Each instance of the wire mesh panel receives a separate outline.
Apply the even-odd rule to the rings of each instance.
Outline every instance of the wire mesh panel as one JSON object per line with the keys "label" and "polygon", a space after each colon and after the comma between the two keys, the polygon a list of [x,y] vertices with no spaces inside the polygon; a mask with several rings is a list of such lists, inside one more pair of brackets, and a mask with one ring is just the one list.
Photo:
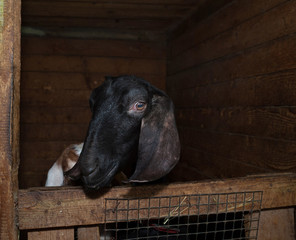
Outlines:
{"label": "wire mesh panel", "polygon": [[257,239],[259,221],[262,198],[262,192],[257,191],[255,192],[244,192],[213,194],[200,194],[143,198],[132,199],[130,198],[111,198],[105,199],[105,239],[153,239],[168,240],[179,239],[193,239],[197,240],[208,239]]}

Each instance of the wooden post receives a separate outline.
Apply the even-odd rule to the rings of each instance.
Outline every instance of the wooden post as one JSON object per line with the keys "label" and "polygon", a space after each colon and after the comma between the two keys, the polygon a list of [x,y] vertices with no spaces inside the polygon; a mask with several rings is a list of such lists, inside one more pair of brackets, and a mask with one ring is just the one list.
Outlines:
{"label": "wooden post", "polygon": [[15,204],[17,200],[18,185],[17,174],[18,170],[19,122],[19,94],[20,72],[20,0],[0,0],[0,239],[10,240],[14,240],[18,239],[18,234]]}

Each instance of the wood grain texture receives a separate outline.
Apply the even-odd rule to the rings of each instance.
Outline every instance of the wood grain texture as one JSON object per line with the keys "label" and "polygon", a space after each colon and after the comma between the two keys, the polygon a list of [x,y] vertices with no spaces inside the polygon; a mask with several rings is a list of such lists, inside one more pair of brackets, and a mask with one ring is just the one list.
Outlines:
{"label": "wood grain texture", "polygon": [[[212,37],[217,36],[225,31],[226,31],[255,16],[263,14],[270,9],[275,8],[279,5],[288,1],[286,0],[264,0],[259,2],[255,0],[245,1],[241,1],[235,0],[228,2],[230,3],[220,10],[214,12],[208,16],[205,16],[200,22],[193,21],[190,24],[191,18],[188,19],[189,24],[185,25],[185,29],[180,30],[176,29],[176,33],[171,33],[171,44],[175,46],[170,51],[172,57],[184,52],[185,50],[195,46],[197,44],[207,40]],[[184,24],[179,27],[184,28]],[[175,34],[180,32],[182,34]],[[242,8],[245,11],[241,11]]]}
{"label": "wood grain texture", "polygon": [[[178,181],[194,181],[208,179],[219,179],[232,178],[239,177],[247,175],[251,175],[255,172],[265,173],[272,172],[272,170],[256,166],[253,162],[240,161],[240,159],[232,156],[226,156],[221,154],[214,151],[206,151],[203,149],[199,149],[199,146],[189,147],[191,146],[182,145],[181,159],[177,166],[169,173],[168,178],[171,182]],[[247,158],[248,156],[244,157]]]}
{"label": "wood grain texture", "polygon": [[160,59],[166,59],[165,44],[161,42],[156,42],[152,43],[148,41],[135,41],[104,39],[82,39],[60,38],[48,38],[26,37],[22,37],[22,53],[25,55],[36,55],[40,54],[49,55],[78,56],[82,55],[85,56],[89,56],[120,57],[128,57],[141,58],[145,55],[145,58]]}
{"label": "wood grain texture", "polygon": [[[84,28],[92,28],[101,29],[101,33],[104,33],[104,29],[108,29],[122,31],[128,35],[117,35],[119,39],[132,38],[136,38],[143,34],[145,35],[143,31],[144,28],[146,33],[150,31],[149,35],[153,34],[156,32],[162,32],[166,30],[168,26],[170,26],[175,22],[174,19],[166,19],[162,18],[160,19],[156,18],[152,19],[142,19],[140,18],[135,21],[134,19],[113,19],[109,18],[107,19],[97,18],[61,17],[54,17],[34,16],[26,15],[22,20],[24,26],[33,26],[39,28],[49,28],[55,27],[72,29],[75,28],[83,29]],[[55,31],[52,32],[55,33]]]}
{"label": "wood grain texture", "polygon": [[84,138],[86,135],[88,127],[88,122],[86,123],[81,124],[73,123],[75,124],[70,123],[66,124],[56,124],[58,123],[50,124],[43,124],[45,123],[39,124],[23,124],[21,133],[23,138],[26,139],[26,142],[35,141],[41,141],[39,142],[48,141],[66,141],[69,139],[71,139],[76,142],[83,142]]}
{"label": "wood grain texture", "polygon": [[262,211],[260,215],[259,229],[258,234],[258,240],[266,240],[271,239],[276,240],[280,240],[284,239],[289,240],[294,240],[295,238],[295,225],[294,208],[288,208],[286,209],[278,209]]}
{"label": "wood grain texture", "polygon": [[[168,70],[169,74],[176,72],[214,60],[224,56],[233,54],[244,49],[260,45],[271,40],[295,33],[296,29],[294,22],[296,21],[296,3],[289,1],[274,8],[272,8],[263,14],[255,16],[237,25],[236,25],[224,32],[207,40],[195,45],[174,58]],[[269,26],[265,28],[261,26]]]}
{"label": "wood grain texture", "polygon": [[39,105],[35,106],[28,104],[22,106],[22,123],[25,124],[55,124],[53,123],[60,124],[88,124],[91,117],[90,109],[86,108],[88,106],[75,107],[71,106],[67,107],[57,107],[45,106],[41,108]]}
{"label": "wood grain texture", "polygon": [[135,59],[131,59],[98,57],[89,57],[59,56],[53,55],[49,56],[45,55],[30,55],[23,59],[23,65],[22,67],[23,71],[55,72],[68,72],[75,73],[84,72],[89,73],[94,72],[98,73],[103,73],[107,75],[115,75],[132,74],[136,75],[149,74],[161,75],[165,76],[165,60]]}
{"label": "wood grain texture", "polygon": [[19,195],[19,201],[20,229],[28,229],[64,226],[83,225],[102,223],[104,222],[105,204],[104,198],[142,198],[154,196],[164,196],[190,194],[202,194],[225,193],[247,191],[263,191],[263,195],[262,208],[276,208],[295,205],[296,178],[294,174],[287,174],[283,175],[261,176],[235,179],[225,179],[222,181],[210,181],[191,183],[183,183],[164,185],[152,185],[141,187],[117,187],[110,189],[103,189],[96,194],[91,196],[86,196],[81,188],[62,188],[58,189],[52,188],[20,190]]}
{"label": "wood grain texture", "polygon": [[168,1],[114,1],[110,2],[102,1],[60,1],[39,1],[25,0],[23,3],[23,24],[26,26],[39,26],[71,28],[101,28],[103,33],[105,29],[130,30],[136,30],[145,32],[150,31],[154,32],[157,31],[166,31],[170,26],[175,24],[174,22],[179,20],[191,13],[192,8],[196,7],[199,3],[195,1],[184,1],[180,0]]}
{"label": "wood grain texture", "polygon": [[91,90],[64,89],[49,90],[45,89],[33,89],[31,90],[23,91],[22,98],[22,105],[26,106],[53,107],[57,106],[61,108],[75,106],[79,108],[84,107],[87,109],[89,109],[88,103],[90,94],[91,94]]}
{"label": "wood grain texture", "polygon": [[99,227],[97,226],[87,226],[83,227],[79,227],[77,230],[77,234],[78,240],[95,240],[100,239],[100,234]]}
{"label": "wood grain texture", "polygon": [[237,134],[255,136],[294,141],[296,138],[295,132],[293,130],[295,126],[296,117],[295,113],[296,109],[295,107],[283,107],[280,106],[276,107],[239,107],[217,108],[186,108],[177,110],[176,114],[178,127],[188,127],[206,131],[230,133]]}
{"label": "wood grain texture", "polygon": [[[242,163],[253,165],[254,167],[258,167],[258,171],[266,169],[268,171],[279,171],[277,172],[286,171],[295,171],[296,166],[296,162],[294,157],[296,149],[296,142],[294,141],[272,139],[246,135],[206,131],[201,131],[189,128],[180,129],[181,141],[184,145],[207,153],[211,153],[217,156],[235,160]],[[196,162],[201,161],[201,159],[191,159],[190,163],[193,164]],[[223,163],[227,164],[227,160]]]}
{"label": "wood grain texture", "polygon": [[20,1],[7,0],[9,1],[2,1],[2,7],[1,15],[2,19],[0,30],[0,89],[0,155],[0,239],[14,240],[18,240],[17,215],[15,205],[17,201],[18,181],[17,177],[19,157],[19,130],[19,94],[20,72]]}
{"label": "wood grain texture", "polygon": [[238,81],[243,78],[248,78],[280,72],[283,72],[287,70],[292,70],[296,68],[295,61],[295,56],[296,48],[294,43],[296,38],[295,35],[289,35],[276,41],[272,41],[262,45],[238,53],[234,55],[227,56],[216,61],[212,61],[177,73],[168,77],[168,82],[172,82],[177,89],[179,87],[184,88],[190,88],[212,84],[216,84],[228,81]]}
{"label": "wood grain texture", "polygon": [[[189,180],[205,178],[217,178],[241,176],[252,173],[295,171],[296,167],[293,157],[296,137],[294,133],[295,123],[295,71],[296,67],[295,48],[295,1],[232,1],[215,13],[196,22],[189,18],[182,26],[186,29],[178,29],[172,33],[169,43],[169,51],[167,90],[176,105],[176,118],[180,132],[182,147],[182,156],[179,169],[175,169],[171,177],[181,180]],[[188,171],[193,174],[183,174]]]}
{"label": "wood grain texture", "polygon": [[50,230],[36,231],[28,232],[28,240],[55,240],[53,239],[60,240],[73,240],[74,238],[74,229],[70,228],[68,229],[60,229]]}
{"label": "wood grain texture", "polygon": [[[178,5],[191,4],[195,2],[195,0],[141,0],[140,4],[158,4],[156,3],[163,4],[171,4]],[[137,0],[117,0],[112,2],[120,4],[133,3],[139,3],[139,1]],[[93,2],[90,0],[74,0],[74,2]],[[65,2],[63,3],[69,2],[73,2],[73,0],[56,0],[54,1]],[[96,0],[97,3],[106,3],[106,0]],[[44,0],[27,0],[30,1],[34,1],[41,2],[46,1]]]}
{"label": "wood grain texture", "polygon": [[197,24],[217,13],[222,8],[228,4],[230,4],[234,1],[232,0],[231,1],[227,0],[214,1],[200,0],[202,1],[198,1],[195,7],[190,14],[187,14],[187,15],[182,21],[178,22],[171,26],[168,30],[168,38],[171,39],[175,40],[174,39],[179,37],[186,33],[186,32]]}
{"label": "wood grain texture", "polygon": [[[236,107],[259,107],[295,106],[295,87],[296,89],[295,81],[296,73],[295,69],[273,72],[273,73],[247,77],[243,77],[223,82],[215,83],[199,84],[198,78],[196,81],[196,86],[189,87],[194,81],[194,77],[189,77],[187,83],[184,83],[182,88],[181,79],[177,80],[175,83],[171,83],[170,92],[175,104],[179,108],[194,108],[215,107],[219,108]],[[180,90],[175,90],[173,86]]]}
{"label": "wood grain texture", "polygon": [[25,1],[23,5],[23,15],[26,16],[45,16],[49,17],[62,16],[66,17],[95,18],[114,18],[118,19],[125,18],[136,19],[143,18],[179,18],[183,16],[188,11],[191,6],[189,5],[174,5],[152,4],[135,4],[131,3],[127,4],[115,3],[114,2],[110,3],[107,2],[103,3],[98,3],[93,4],[93,2],[83,1],[77,2],[79,1],[68,3],[70,2],[57,1],[53,1],[49,2],[45,1]]}
{"label": "wood grain texture", "polygon": [[[58,90],[64,89],[88,90],[92,89],[100,85],[105,79],[107,73],[101,72],[103,73],[82,72],[78,73],[66,72],[30,72],[32,71],[27,72],[23,71],[22,74],[22,89],[30,90],[32,89],[36,90],[37,89],[48,92]],[[141,74],[141,77],[145,79],[151,83],[159,88],[165,89],[164,76],[155,75],[147,73],[149,74]],[[75,84],[72,83],[75,82]]]}

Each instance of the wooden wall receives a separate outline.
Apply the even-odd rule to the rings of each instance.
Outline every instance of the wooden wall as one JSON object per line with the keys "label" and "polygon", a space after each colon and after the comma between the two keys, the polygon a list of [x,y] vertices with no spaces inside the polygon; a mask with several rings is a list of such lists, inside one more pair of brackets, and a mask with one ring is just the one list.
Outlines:
{"label": "wooden wall", "polygon": [[[139,26],[135,29],[128,24],[118,26],[118,30],[99,29],[95,38],[73,38],[75,30],[71,29],[71,38],[60,28],[54,32],[52,22],[49,35],[38,37],[25,34],[22,39],[21,119],[21,148],[20,187],[39,186],[44,184],[46,172],[65,147],[72,143],[83,141],[90,117],[88,102],[91,89],[99,85],[106,75],[134,74],[143,77],[157,86],[166,90],[175,103],[177,120],[182,144],[181,161],[170,176],[174,180],[195,180],[207,178],[217,178],[236,177],[257,173],[296,171],[296,134],[295,136],[296,102],[295,94],[296,86],[296,1],[280,0],[224,0],[222,1],[201,1],[195,9],[195,13],[186,12],[188,17],[174,31],[170,30],[177,24],[163,26],[160,33],[156,23],[148,32]],[[39,28],[38,21],[29,21],[25,0],[24,20],[26,24],[33,23]],[[168,46],[162,37],[165,28],[168,33]],[[124,34],[124,27],[130,30]],[[54,37],[59,34],[64,37]]]}
{"label": "wooden wall", "polygon": [[120,39],[89,39],[46,37],[36,37],[24,35],[22,40],[21,109],[21,160],[19,176],[21,188],[44,185],[47,171],[65,147],[72,143],[80,142],[84,140],[91,115],[88,104],[88,100],[92,89],[97,86],[104,80],[104,76],[115,76],[125,74],[133,74],[144,78],[161,89],[165,89],[166,65],[165,44],[161,41],[135,41]]}
{"label": "wooden wall", "polygon": [[291,171],[296,170],[296,49],[296,1],[272,0],[245,0],[233,0],[216,12],[201,19],[194,15],[185,22],[169,36],[169,54],[167,84],[167,89],[176,104],[177,123],[180,131],[182,146],[182,158],[178,167],[174,169],[172,176],[178,180],[194,180],[206,178],[217,178],[234,177],[257,173]]}

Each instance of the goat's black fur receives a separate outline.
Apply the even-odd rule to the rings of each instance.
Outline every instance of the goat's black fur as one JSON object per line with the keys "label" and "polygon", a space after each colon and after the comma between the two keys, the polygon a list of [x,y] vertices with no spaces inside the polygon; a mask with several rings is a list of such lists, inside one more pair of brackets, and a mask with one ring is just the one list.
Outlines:
{"label": "goat's black fur", "polygon": [[68,176],[74,178],[80,178],[87,189],[96,189],[108,185],[118,171],[127,165],[130,167],[135,165],[135,170],[128,182],[144,182],[157,180],[165,175],[175,166],[179,159],[180,150],[180,146],[178,134],[175,123],[173,103],[164,92],[156,88],[144,80],[133,76],[121,76],[119,77],[107,77],[103,84],[97,88],[93,90],[90,99],[90,106],[92,113],[92,118],[90,122],[87,134],[81,154],[77,163],[72,169],[65,173]]}

